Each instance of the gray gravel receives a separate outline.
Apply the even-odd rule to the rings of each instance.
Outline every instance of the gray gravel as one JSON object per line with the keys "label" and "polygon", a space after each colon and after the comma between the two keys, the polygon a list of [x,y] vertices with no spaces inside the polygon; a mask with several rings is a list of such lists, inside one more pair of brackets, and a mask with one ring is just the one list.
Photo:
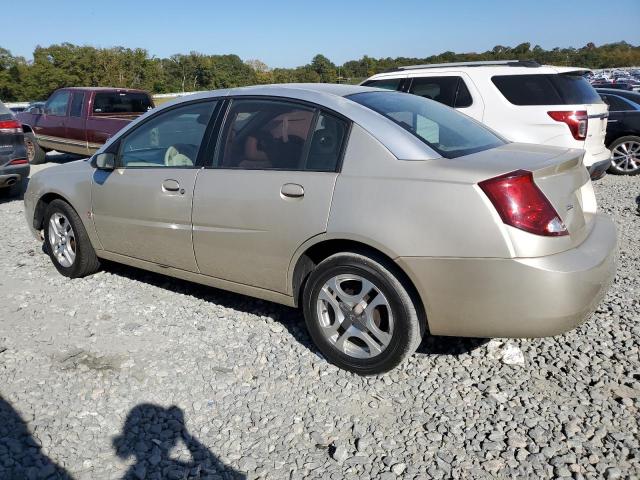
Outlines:
{"label": "gray gravel", "polygon": [[635,199],[640,193],[639,178],[608,176],[594,186],[602,209],[614,217],[619,229],[620,263],[614,286],[596,312],[581,328],[554,338],[530,340],[467,340],[430,338],[408,362],[382,377],[360,378],[329,365],[313,350],[298,311],[113,264],[87,279],[71,280],[61,277],[27,232],[21,201],[0,202],[0,306],[0,478],[332,478],[550,478],[640,478],[640,314],[638,281],[640,274],[640,217],[636,213]]}

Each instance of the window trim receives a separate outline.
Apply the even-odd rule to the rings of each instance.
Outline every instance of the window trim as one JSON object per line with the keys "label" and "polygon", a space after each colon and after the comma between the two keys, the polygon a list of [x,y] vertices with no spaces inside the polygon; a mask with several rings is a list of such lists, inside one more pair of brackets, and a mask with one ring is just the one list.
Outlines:
{"label": "window trim", "polygon": [[[72,91],[68,89],[63,89],[55,92],[54,93],[52,97],[45,103],[44,107],[46,114],[51,116],[58,117],[67,117],[69,112],[69,105],[73,95],[72,96]],[[64,114],[60,115],[46,112],[48,102],[52,99],[57,95],[60,94],[64,94],[65,93],[68,95],[65,112]]]}
{"label": "window trim", "polygon": [[[135,170],[142,169],[178,169],[182,170],[191,169],[198,169],[202,168],[205,156],[205,152],[209,146],[210,137],[212,128],[215,124],[220,113],[221,107],[224,102],[224,97],[209,97],[209,98],[183,102],[156,111],[143,121],[137,124],[121,136],[117,140],[108,150],[114,149],[116,156],[115,168]],[[183,107],[204,103],[212,103],[216,103],[208,123],[205,128],[196,159],[193,166],[175,166],[169,167],[161,165],[153,166],[123,166],[121,160],[123,146],[126,139],[140,128],[161,115]]]}
{"label": "window trim", "polygon": [[[212,155],[208,156],[209,159],[203,167],[204,169],[238,171],[253,171],[296,172],[319,173],[341,173],[343,162],[351,132],[353,122],[347,117],[340,113],[320,105],[305,100],[288,97],[263,95],[233,95],[225,98],[225,102],[224,113],[220,115],[221,119],[218,123],[216,130],[216,139],[212,150],[207,149]],[[314,115],[311,128],[315,128],[318,118],[322,112],[335,117],[344,122],[346,126],[344,137],[340,146],[340,151],[334,170],[315,170],[303,168],[294,169],[286,168],[270,168],[266,169],[256,168],[249,169],[237,167],[223,167],[219,166],[220,158],[220,149],[223,142],[222,136],[228,119],[228,115],[234,100],[249,100],[276,101],[280,102],[300,105],[314,110]],[[303,164],[306,165],[313,135],[309,134],[305,142],[303,149],[304,160]]]}

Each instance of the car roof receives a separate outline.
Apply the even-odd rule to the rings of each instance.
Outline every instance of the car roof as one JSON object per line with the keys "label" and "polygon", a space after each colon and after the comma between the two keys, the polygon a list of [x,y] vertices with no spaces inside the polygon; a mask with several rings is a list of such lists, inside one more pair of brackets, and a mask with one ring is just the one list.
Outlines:
{"label": "car roof", "polygon": [[395,78],[409,76],[419,76],[421,73],[427,75],[440,72],[465,72],[471,75],[481,75],[485,76],[504,75],[558,74],[571,73],[585,74],[591,70],[579,67],[558,66],[533,64],[525,62],[509,61],[502,62],[466,62],[410,66],[376,74],[366,80],[376,79]]}
{"label": "car roof", "polygon": [[108,87],[66,87],[59,89],[62,90],[85,91],[108,92],[124,92],[145,93],[149,94],[145,90],[128,88]]}
{"label": "car roof", "polygon": [[344,116],[359,125],[371,134],[399,159],[404,160],[421,160],[437,158],[441,156],[415,136],[382,115],[360,104],[344,97],[358,93],[373,92],[391,95],[404,95],[400,93],[378,88],[365,87],[356,85],[330,84],[279,84],[242,87],[204,92],[179,97],[152,110],[132,122],[111,139],[119,137],[124,132],[149,116],[161,111],[181,104],[200,100],[219,99],[230,97],[280,97],[291,100],[297,100],[310,103]]}

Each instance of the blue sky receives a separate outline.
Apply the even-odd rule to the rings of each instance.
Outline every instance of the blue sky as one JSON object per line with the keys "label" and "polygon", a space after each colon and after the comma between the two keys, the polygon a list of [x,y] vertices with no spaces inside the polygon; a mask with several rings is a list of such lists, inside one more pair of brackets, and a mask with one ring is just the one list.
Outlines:
{"label": "blue sky", "polygon": [[542,0],[466,0],[380,1],[340,0],[305,1],[275,0],[264,1],[242,0],[220,2],[199,0],[111,0],[98,2],[89,0],[31,0],[15,5],[3,22],[0,46],[30,59],[34,46],[65,42],[103,47],[120,46],[146,48],[152,55],[163,56],[195,50],[207,54],[235,53],[244,59],[258,58],[272,67],[289,67],[306,64],[316,53],[323,53],[337,64],[366,54],[374,57],[401,56],[423,57],[449,50],[458,52],[485,51],[497,44],[514,46],[525,41],[547,48],[571,46],[580,47],[591,41],[598,44],[624,40],[637,45],[640,41],[640,0],[619,0],[615,2],[615,22],[607,11],[607,2],[587,0],[578,1]]}

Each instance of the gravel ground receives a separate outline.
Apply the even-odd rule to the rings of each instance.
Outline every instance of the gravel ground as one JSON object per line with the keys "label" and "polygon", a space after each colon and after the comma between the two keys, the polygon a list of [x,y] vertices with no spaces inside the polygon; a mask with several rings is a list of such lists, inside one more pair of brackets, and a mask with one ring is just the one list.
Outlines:
{"label": "gravel ground", "polygon": [[0,205],[0,306],[0,478],[382,478],[640,478],[640,312],[638,279],[640,275],[640,216],[636,215],[635,199],[640,193],[638,178],[608,176],[594,186],[602,209],[616,219],[621,247],[618,275],[609,294],[589,321],[576,330],[554,338],[516,341],[429,338],[406,364],[382,377],[360,378],[329,365],[314,351],[297,310],[113,264],[87,279],[70,280],[60,276],[27,231],[21,201],[3,201]]}

